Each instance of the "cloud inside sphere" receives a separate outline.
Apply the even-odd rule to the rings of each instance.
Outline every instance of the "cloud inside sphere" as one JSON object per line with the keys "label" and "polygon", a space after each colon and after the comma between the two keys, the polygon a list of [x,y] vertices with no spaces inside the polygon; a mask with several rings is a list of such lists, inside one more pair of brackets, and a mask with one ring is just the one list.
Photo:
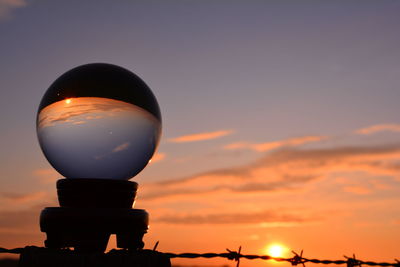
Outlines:
{"label": "cloud inside sphere", "polygon": [[147,164],[155,152],[161,133],[161,121],[146,110],[133,104],[118,100],[99,97],[75,97],[55,102],[42,109],[38,114],[37,131],[40,145],[46,157],[50,163],[59,173],[68,178],[95,178],[128,180],[140,172]]}

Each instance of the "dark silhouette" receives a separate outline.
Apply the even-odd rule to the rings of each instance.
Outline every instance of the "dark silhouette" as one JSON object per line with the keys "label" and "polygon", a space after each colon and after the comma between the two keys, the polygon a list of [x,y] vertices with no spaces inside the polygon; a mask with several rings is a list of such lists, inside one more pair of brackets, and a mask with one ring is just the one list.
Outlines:
{"label": "dark silhouette", "polygon": [[141,249],[144,245],[142,238],[147,231],[148,227],[148,215],[146,211],[138,209],[131,209],[136,195],[137,183],[129,181],[119,180],[97,179],[62,179],[57,181],[57,190],[60,207],[45,208],[42,212],[40,218],[40,223],[41,231],[46,232],[47,238],[44,245],[49,248],[63,248],[74,247],[77,252],[104,252],[107,246],[108,240],[111,234],[116,234],[118,247],[126,249]]}
{"label": "dark silhouette", "polygon": [[0,259],[0,267],[18,267],[18,259],[4,258],[5,259]]}
{"label": "dark silhouette", "polygon": [[112,250],[107,253],[82,253],[70,250],[66,250],[32,247],[26,247],[21,254],[19,263],[19,267],[94,267],[92,266],[101,267],[164,267],[171,267],[170,260],[167,256],[160,252],[149,250]]}

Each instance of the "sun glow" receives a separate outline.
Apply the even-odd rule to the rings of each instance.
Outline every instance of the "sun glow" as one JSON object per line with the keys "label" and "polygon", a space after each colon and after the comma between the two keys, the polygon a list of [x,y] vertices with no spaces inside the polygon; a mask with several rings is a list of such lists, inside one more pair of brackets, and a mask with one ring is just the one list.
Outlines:
{"label": "sun glow", "polygon": [[66,99],[65,102],[66,104],[70,104],[72,100],[69,98],[70,99]]}
{"label": "sun glow", "polygon": [[265,250],[265,251],[269,256],[276,257],[284,257],[288,250],[289,249],[280,244],[270,244]]}

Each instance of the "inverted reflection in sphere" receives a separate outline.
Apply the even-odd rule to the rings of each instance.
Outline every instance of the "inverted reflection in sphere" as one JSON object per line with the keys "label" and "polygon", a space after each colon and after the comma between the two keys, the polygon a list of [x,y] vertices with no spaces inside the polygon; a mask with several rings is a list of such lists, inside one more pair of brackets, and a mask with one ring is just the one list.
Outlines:
{"label": "inverted reflection in sphere", "polygon": [[46,157],[52,166],[65,177],[75,178],[129,179],[141,171],[147,164],[153,155],[160,137],[161,123],[153,114],[136,105],[118,100],[99,97],[74,97],[52,103],[41,110],[38,115],[37,128],[39,142]]}

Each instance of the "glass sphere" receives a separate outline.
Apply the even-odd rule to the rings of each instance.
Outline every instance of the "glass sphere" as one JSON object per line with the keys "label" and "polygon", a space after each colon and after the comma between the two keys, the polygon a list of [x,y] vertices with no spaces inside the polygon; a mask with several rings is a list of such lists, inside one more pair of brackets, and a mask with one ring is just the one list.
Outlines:
{"label": "glass sphere", "polygon": [[65,73],[54,82],[46,92],[39,106],[37,117],[37,133],[40,146],[49,163],[61,174],[67,178],[95,178],[128,180],[137,174],[146,166],[153,155],[159,142],[161,131],[161,115],[157,101],[150,89],[138,76],[123,68],[111,64],[97,63],[77,67]]}

